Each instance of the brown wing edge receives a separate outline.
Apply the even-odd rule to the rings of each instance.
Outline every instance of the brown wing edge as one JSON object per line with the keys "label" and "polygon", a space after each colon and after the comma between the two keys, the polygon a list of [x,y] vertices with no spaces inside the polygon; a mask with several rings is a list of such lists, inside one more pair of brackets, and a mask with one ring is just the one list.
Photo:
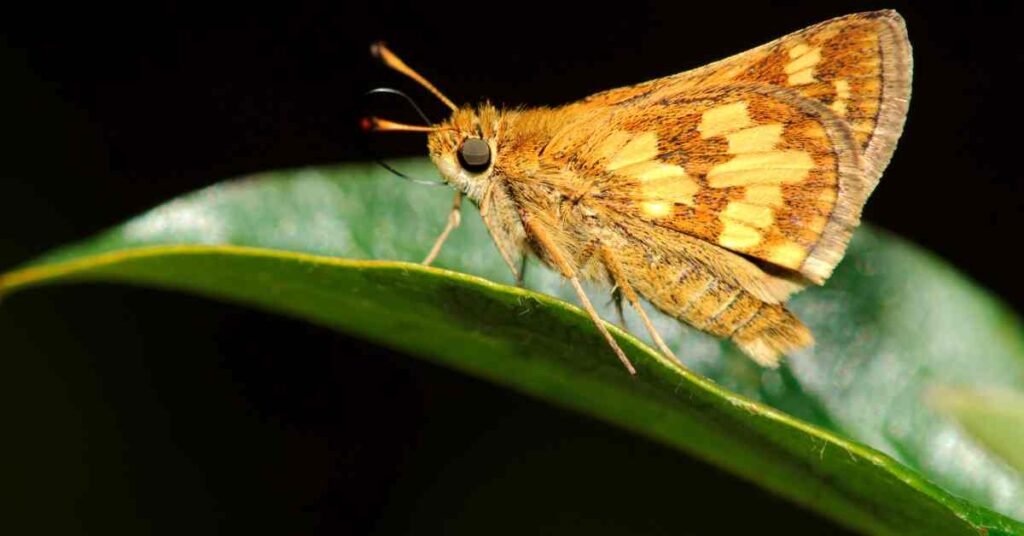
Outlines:
{"label": "brown wing edge", "polygon": [[913,69],[912,47],[909,41],[904,19],[895,10],[886,10],[866,14],[867,17],[877,20],[885,26],[886,32],[880,32],[880,40],[882,55],[882,92],[876,127],[863,156],[866,177],[870,183],[870,188],[874,188],[891,159],[904,126],[910,100]]}
{"label": "brown wing edge", "polygon": [[[816,284],[823,284],[843,257],[854,229],[859,225],[862,209],[868,197],[877,185],[885,168],[891,159],[904,125],[909,103],[912,72],[912,57],[904,21],[898,13],[892,10],[864,14],[885,24],[886,31],[880,31],[882,58],[882,93],[876,126],[866,149],[855,165],[858,169],[850,169],[851,163],[840,160],[839,191],[833,212],[818,242],[800,268],[800,273]],[[830,135],[839,134],[841,139],[832,139],[835,148],[856,147],[850,128],[842,119],[835,116],[822,105],[820,113],[838,128],[829,128]]]}

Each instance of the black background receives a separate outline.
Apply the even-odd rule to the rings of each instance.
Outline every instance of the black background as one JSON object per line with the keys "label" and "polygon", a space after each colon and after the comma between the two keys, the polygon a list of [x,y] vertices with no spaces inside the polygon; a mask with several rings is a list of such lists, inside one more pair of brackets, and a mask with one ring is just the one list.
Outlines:
{"label": "black background", "polygon": [[[362,91],[383,85],[407,89],[437,118],[444,109],[411,83],[373,63],[368,44],[382,38],[458,103],[488,98],[499,104],[555,104],[703,64],[837,15],[894,6],[906,17],[915,58],[914,90],[907,128],[885,177],[866,208],[865,219],[915,240],[947,259],[1020,310],[1024,307],[1017,257],[1024,214],[1024,181],[1021,177],[1020,8],[993,4],[813,2],[625,2],[605,5],[491,1],[483,2],[370,3],[308,2],[272,6],[146,2],[119,5],[38,6],[0,15],[0,143],[0,268],[8,268],[55,245],[88,236],[171,197],[228,177],[261,170],[363,159],[358,147]],[[333,533],[556,532],[675,534],[731,533],[745,527],[784,528],[789,534],[836,532],[827,522],[717,471],[604,425],[318,328],[192,297],[113,286],[94,285],[43,290],[13,297],[0,307],[6,456],[16,470],[9,484],[21,514],[3,521],[76,531]],[[390,141],[392,154],[424,154],[421,137]]]}

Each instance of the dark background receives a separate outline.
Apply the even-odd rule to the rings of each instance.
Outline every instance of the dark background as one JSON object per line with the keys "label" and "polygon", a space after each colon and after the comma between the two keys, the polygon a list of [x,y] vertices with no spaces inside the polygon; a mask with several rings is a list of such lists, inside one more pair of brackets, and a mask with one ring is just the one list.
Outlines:
{"label": "dark background", "polygon": [[[1024,216],[1024,181],[1021,177],[1020,8],[991,4],[816,2],[625,2],[601,6],[491,0],[487,2],[370,3],[314,2],[272,6],[147,3],[6,8],[0,17],[0,143],[0,270],[59,244],[82,238],[177,195],[228,177],[273,168],[325,164],[364,158],[358,149],[362,91],[383,85],[405,88],[437,118],[444,108],[409,82],[375,64],[367,53],[369,42],[382,38],[458,103],[487,98],[503,104],[555,104],[704,64],[837,15],[895,6],[907,20],[915,58],[914,92],[905,135],[864,217],[936,251],[1022,311],[1024,295],[1016,260]],[[114,286],[93,285],[41,290],[13,297],[0,306],[0,389],[4,394],[4,481],[17,513],[0,524],[33,523],[39,531],[340,533],[620,532],[650,534],[726,534],[753,527],[805,534],[837,531],[829,523],[718,471],[604,425],[319,328],[193,297]],[[425,154],[421,139],[405,138],[388,147],[392,154]]]}

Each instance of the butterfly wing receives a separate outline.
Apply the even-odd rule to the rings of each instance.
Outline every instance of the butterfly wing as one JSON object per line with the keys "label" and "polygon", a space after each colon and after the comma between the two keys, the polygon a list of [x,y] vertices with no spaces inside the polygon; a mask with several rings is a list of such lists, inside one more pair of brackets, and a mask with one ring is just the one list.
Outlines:
{"label": "butterfly wing", "polygon": [[809,281],[823,284],[841,259],[867,199],[892,154],[904,121],[910,93],[911,57],[903,21],[894,11],[882,11],[839,18],[805,29],[758,48],[699,69],[629,87],[603,92],[562,108],[529,110],[510,114],[515,125],[503,141],[506,157],[495,165],[517,207],[577,263],[577,269],[598,280],[612,273],[594,265],[591,245],[599,243],[628,284],[658,308],[704,331],[732,339],[756,361],[771,366],[782,355],[813,343],[810,331],[784,307],[786,298]]}
{"label": "butterfly wing", "polygon": [[822,103],[850,125],[869,171],[866,175],[870,183],[877,181],[891,157],[905,120],[911,91],[912,57],[904,19],[892,9],[839,17],[801,30],[756,48],[699,68],[637,85],[598,93],[580,102],[589,105],[619,105],[654,100],[665,94],[674,94],[699,88],[748,83],[790,88],[799,95]]}
{"label": "butterfly wing", "polygon": [[904,121],[909,97],[911,69],[910,49],[902,19],[893,11],[882,11],[834,19],[706,67],[627,88],[605,91],[566,108],[581,120],[567,123],[545,148],[541,159],[573,166],[575,173],[593,182],[590,187],[607,209],[696,237],[764,263],[791,270],[816,283],[824,283],[842,257],[863,206],[891,156]]}

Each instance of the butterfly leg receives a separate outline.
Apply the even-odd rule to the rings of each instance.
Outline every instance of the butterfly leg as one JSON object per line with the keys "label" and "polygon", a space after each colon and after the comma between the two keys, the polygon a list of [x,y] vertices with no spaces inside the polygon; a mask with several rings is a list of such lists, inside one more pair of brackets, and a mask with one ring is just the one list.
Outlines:
{"label": "butterfly leg", "polygon": [[440,252],[441,248],[451,232],[460,225],[461,221],[460,208],[461,210],[462,192],[456,190],[452,208],[450,212],[446,226],[435,242],[427,256],[422,262],[423,265],[430,265],[436,258]]}
{"label": "butterfly leg", "polygon": [[[600,253],[603,262],[616,287],[630,302],[640,317],[660,351],[669,357],[676,359],[674,354],[664,341],[645,312],[636,293],[624,275],[621,266],[616,259],[612,250],[608,246],[602,245]],[[621,315],[621,297],[619,306]]]}
{"label": "butterfly leg", "polygon": [[499,223],[493,220],[492,214],[489,210],[491,199],[492,188],[488,188],[480,205],[480,215],[487,229],[503,260],[509,268],[512,273],[517,287],[522,287],[525,271],[526,257],[525,253],[521,255],[518,268],[513,258],[513,256],[503,244],[503,239],[495,229],[499,229]]}
{"label": "butterfly leg", "polygon": [[537,225],[529,217],[523,217],[523,222],[528,233],[535,239],[535,243],[543,250],[547,257],[563,275],[569,280],[577,294],[578,298],[596,326],[630,374],[635,376],[637,372],[627,356],[612,336],[589,300],[575,271],[561,251],[544,229]]}
{"label": "butterfly leg", "polygon": [[628,330],[628,326],[624,314],[622,301],[623,297],[622,290],[616,285],[612,291],[612,302],[616,310],[617,315],[620,324],[623,328]]}

